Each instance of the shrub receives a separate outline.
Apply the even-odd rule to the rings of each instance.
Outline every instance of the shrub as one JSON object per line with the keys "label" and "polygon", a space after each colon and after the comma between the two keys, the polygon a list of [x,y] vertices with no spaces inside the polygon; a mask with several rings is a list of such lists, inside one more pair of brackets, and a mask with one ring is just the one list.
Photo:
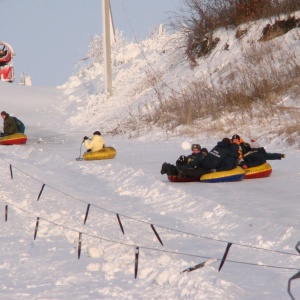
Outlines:
{"label": "shrub", "polygon": [[218,41],[218,37],[214,37],[214,33],[217,28],[237,26],[243,23],[273,16],[278,16],[281,14],[290,14],[300,8],[300,0],[211,0],[207,1],[199,0],[184,0],[184,4],[181,13],[175,14],[170,18],[170,26],[178,31],[183,32],[184,42],[187,56],[192,66],[196,65],[196,59],[202,56],[208,55]]}

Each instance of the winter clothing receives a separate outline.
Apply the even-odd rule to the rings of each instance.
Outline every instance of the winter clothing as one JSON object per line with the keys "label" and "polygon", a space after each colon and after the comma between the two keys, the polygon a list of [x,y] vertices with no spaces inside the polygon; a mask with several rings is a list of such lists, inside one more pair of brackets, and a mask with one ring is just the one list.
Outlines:
{"label": "winter clothing", "polygon": [[84,144],[87,149],[92,151],[93,152],[98,151],[104,148],[105,147],[105,143],[103,139],[100,135],[96,134],[92,136],[92,141],[89,143],[87,139],[84,140]]}
{"label": "winter clothing", "polygon": [[[199,153],[194,153],[194,152],[190,155],[187,156],[181,155],[176,162],[176,166],[165,162],[162,166],[161,171],[161,175],[166,174],[169,176],[178,176],[178,175],[182,176],[186,176],[184,172],[188,170],[192,170],[197,168],[200,166],[200,162],[207,153],[207,148],[202,148]],[[193,148],[198,150],[198,147]]]}
{"label": "winter clothing", "polygon": [[193,153],[185,158],[184,163],[182,163],[180,159],[176,161],[176,166],[178,170],[182,170],[193,169],[199,167],[200,165],[201,160],[203,159],[206,154],[202,151],[198,152],[200,153]]}
{"label": "winter clothing", "polygon": [[265,156],[256,149],[257,150],[252,150],[247,153],[243,156],[243,158],[239,164],[239,166],[240,166],[245,169],[258,166],[266,162],[266,160]]}
{"label": "winter clothing", "polygon": [[276,153],[270,153],[266,152],[266,150],[262,147],[255,149],[256,150],[265,157],[266,160],[282,160],[280,159],[285,157],[285,155],[284,154]]}
{"label": "winter clothing", "polygon": [[18,132],[17,124],[14,118],[9,116],[10,115],[5,112],[3,112],[5,111],[1,112],[1,116],[5,117],[4,118],[3,126],[4,136],[7,136]]}
{"label": "winter clothing", "polygon": [[253,139],[252,138],[249,144],[251,148],[251,149],[255,149],[260,148],[260,144],[256,141]]}
{"label": "winter clothing", "polygon": [[243,152],[243,156],[244,157],[240,158],[239,166],[243,167],[244,169],[253,167],[258,166],[266,162],[266,160],[274,160],[279,159],[279,160],[284,157],[284,154],[276,153],[267,153],[265,149],[262,146],[261,148],[259,143],[253,139],[252,138],[249,144],[245,143],[250,146],[250,150],[247,149],[243,150],[248,152]]}
{"label": "winter clothing", "polygon": [[191,149],[193,152],[193,149],[198,149],[200,151],[201,150],[201,146],[198,144],[192,144]]}
{"label": "winter clothing", "polygon": [[176,167],[176,166],[173,165],[169,163],[164,162],[161,169],[161,173],[162,175],[167,174],[167,176],[176,176],[178,175],[178,171]]}
{"label": "winter clothing", "polygon": [[233,140],[235,139],[240,140],[240,136],[236,134],[235,133],[232,137],[232,141]]}
{"label": "winter clothing", "polygon": [[235,134],[232,137],[231,142],[237,144],[239,147],[239,159],[242,159],[243,155],[250,151],[251,149],[250,145],[249,144],[244,142],[244,141],[239,135]]}
{"label": "winter clothing", "polygon": [[222,142],[218,142],[216,146],[209,152],[207,156],[205,156],[201,162],[201,166],[205,169],[210,170],[214,169],[217,171],[224,171],[234,169],[237,165],[239,155],[238,151],[240,147],[236,144],[230,144],[229,145],[227,141],[220,141]]}
{"label": "winter clothing", "polygon": [[17,118],[15,117],[13,117],[16,123],[18,131],[19,132],[24,134],[25,132],[25,126],[23,122]]}

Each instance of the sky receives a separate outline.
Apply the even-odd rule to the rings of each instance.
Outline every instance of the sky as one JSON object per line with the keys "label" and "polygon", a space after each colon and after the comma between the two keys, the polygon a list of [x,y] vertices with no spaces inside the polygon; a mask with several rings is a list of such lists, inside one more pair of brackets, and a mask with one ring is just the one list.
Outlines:
{"label": "sky", "polygon": [[[0,40],[11,45],[16,53],[14,63],[16,82],[20,81],[20,75],[23,71],[26,76],[31,76],[32,84],[38,86],[55,86],[65,83],[72,74],[77,63],[82,59],[86,57],[89,43],[93,36],[102,34],[102,0],[97,0],[0,0],[0,8],[3,13],[0,22],[1,29],[0,34]],[[147,37],[150,32],[166,20],[170,12],[176,11],[182,1],[178,0],[111,0],[111,4],[115,27],[122,31],[125,37],[132,39],[134,33],[138,39]]]}
{"label": "sky", "polygon": [[[253,46],[254,38],[268,20],[250,28],[248,34],[236,43],[234,30],[219,31],[220,42],[207,59],[200,59],[193,70],[184,59],[184,50],[174,51],[176,35],[165,34],[142,41],[147,63],[137,51],[134,57],[128,48],[128,57],[121,56],[113,70],[113,95],[109,97],[103,92],[102,69],[95,63],[80,72],[59,88],[51,87],[25,86],[0,82],[1,108],[25,122],[27,139],[26,145],[0,146],[0,208],[4,212],[7,204],[8,218],[6,222],[2,216],[0,230],[0,299],[45,300],[101,300],[119,299],[134,300],[182,299],[209,300],[276,300],[291,299],[287,292],[288,281],[300,269],[300,258],[295,248],[299,241],[300,219],[299,193],[300,162],[300,135],[294,134],[294,144],[289,143],[291,135],[277,134],[279,116],[273,115],[267,126],[261,124],[260,116],[254,112],[251,124],[230,123],[225,131],[219,128],[205,132],[201,123],[180,128],[170,131],[144,123],[140,126],[132,120],[126,124],[127,117],[162,100],[154,93],[158,86],[161,96],[180,90],[197,78],[209,73],[219,78],[231,63],[242,64],[243,53]],[[285,153],[285,159],[269,161],[273,171],[269,178],[247,179],[236,182],[208,183],[198,182],[172,183],[160,171],[163,162],[175,163],[178,156],[191,154],[186,144],[198,143],[210,150],[222,137],[239,134],[248,142],[253,136],[269,152]],[[113,160],[79,161],[85,150],[81,143],[84,136],[91,136],[95,130],[100,130],[107,146],[115,147],[117,154]],[[294,59],[299,60],[299,27],[277,39],[274,47],[283,56],[285,52],[278,47],[278,43],[295,53]],[[280,105],[289,107],[294,113],[299,107],[299,96],[295,94],[286,92]],[[294,279],[290,289],[296,300],[300,298],[300,279]],[[149,66],[161,75],[162,82],[155,84],[151,81]],[[190,272],[181,272],[205,261],[211,262],[204,267]],[[218,271],[228,243],[232,243],[223,268]],[[135,275],[136,247],[139,247],[137,279]],[[221,51],[225,42],[230,45],[228,51]],[[272,57],[276,64],[280,63],[275,52]],[[152,228],[156,230],[163,244],[161,245]],[[122,234],[117,215],[124,229]]]}

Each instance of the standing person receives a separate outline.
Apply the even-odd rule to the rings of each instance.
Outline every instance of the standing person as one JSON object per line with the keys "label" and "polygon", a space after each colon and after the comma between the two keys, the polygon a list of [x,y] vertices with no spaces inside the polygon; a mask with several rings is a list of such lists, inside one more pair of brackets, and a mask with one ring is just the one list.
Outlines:
{"label": "standing person", "polygon": [[89,138],[86,136],[83,138],[85,147],[87,148],[87,152],[93,152],[98,151],[104,148],[105,147],[105,143],[104,140],[101,135],[100,131],[95,131],[93,134],[93,135],[92,139],[90,143],[88,141]]}
{"label": "standing person", "polygon": [[17,124],[14,118],[9,115],[9,114],[4,111],[1,112],[1,117],[2,117],[4,121],[3,122],[3,136],[7,136],[18,132]]}
{"label": "standing person", "polygon": [[239,146],[235,143],[231,143],[230,139],[226,137],[222,141],[218,142],[216,146],[209,152],[207,156],[205,156],[201,162],[201,167],[208,170],[212,172],[225,171],[233,169],[237,166],[238,162],[239,154]]}
{"label": "standing person", "polygon": [[184,176],[186,175],[181,173],[185,170],[189,170],[194,169],[200,166],[200,162],[207,153],[207,149],[206,148],[202,148],[202,150],[200,144],[192,144],[191,148],[192,152],[191,154],[187,156],[183,155],[180,156],[175,165],[168,163],[163,163],[161,170],[161,175],[166,174],[169,176],[178,176],[179,172]]}

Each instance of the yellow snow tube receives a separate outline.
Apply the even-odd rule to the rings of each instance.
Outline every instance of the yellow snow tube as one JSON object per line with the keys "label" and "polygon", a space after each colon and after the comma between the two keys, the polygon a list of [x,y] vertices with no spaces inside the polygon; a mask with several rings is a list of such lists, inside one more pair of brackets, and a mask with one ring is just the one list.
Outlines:
{"label": "yellow snow tube", "polygon": [[208,182],[212,183],[219,182],[225,182],[238,181],[243,180],[243,179],[245,175],[245,171],[240,167],[237,167],[233,169],[228,171],[222,171],[210,173],[203,175],[200,177],[200,181],[203,182]]}
{"label": "yellow snow tube", "polygon": [[106,147],[98,151],[92,152],[85,152],[83,155],[83,159],[86,160],[98,160],[111,159],[115,157],[116,155],[116,150],[112,147]]}

